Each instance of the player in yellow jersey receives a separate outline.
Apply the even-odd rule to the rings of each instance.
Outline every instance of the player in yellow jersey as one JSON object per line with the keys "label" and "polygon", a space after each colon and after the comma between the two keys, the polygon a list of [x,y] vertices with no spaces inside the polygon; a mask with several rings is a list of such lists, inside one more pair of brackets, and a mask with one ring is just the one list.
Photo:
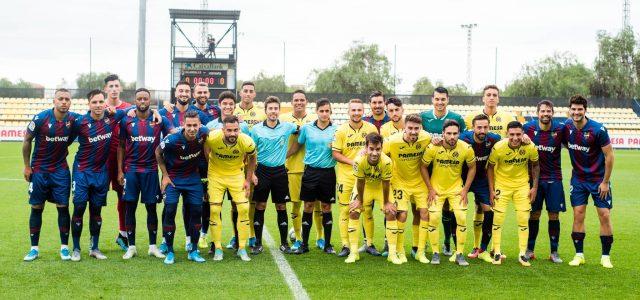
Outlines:
{"label": "player in yellow jersey", "polygon": [[[363,208],[372,207],[374,202],[384,208],[386,213],[390,214],[395,211],[392,204],[389,200],[389,193],[390,181],[392,174],[392,164],[391,159],[382,152],[383,140],[382,136],[376,133],[368,133],[365,138],[365,153],[355,158],[353,168],[353,175],[357,178],[356,183],[356,192],[349,206],[348,234],[350,246],[350,253],[345,262],[348,263],[353,263],[359,259],[359,254],[358,247],[360,232],[360,216]],[[394,247],[390,247],[389,260],[396,264],[402,263],[394,251]],[[389,242],[391,246],[395,246],[394,237],[393,232],[389,234]],[[372,235],[366,234],[371,239]]]}
{"label": "player in yellow jersey", "polygon": [[[504,222],[506,210],[509,202],[514,202],[518,227],[519,247],[519,262],[524,266],[530,266],[529,258],[525,255],[527,249],[528,235],[528,224],[531,208],[531,204],[535,199],[537,193],[539,172],[538,153],[534,143],[526,144],[522,143],[523,129],[522,125],[518,121],[513,121],[507,125],[508,139],[504,139],[495,144],[488,159],[487,171],[490,193],[490,199],[494,212],[492,234],[494,254],[493,264],[499,265],[502,261],[500,244],[501,240],[502,226]],[[530,177],[532,182],[530,189],[529,181]],[[531,177],[528,175],[531,168]]]}
{"label": "player in yellow jersey", "polygon": [[391,121],[386,123],[381,126],[380,130],[380,134],[386,139],[397,133],[402,133],[404,127],[404,123],[403,116],[404,110],[402,106],[402,102],[398,98],[394,97],[391,97],[386,101],[387,113]]}
{"label": "player in yellow jersey", "polygon": [[[210,222],[211,227],[210,231],[215,248],[213,261],[219,261],[223,259],[221,239],[222,226],[220,216],[224,193],[228,190],[236,205],[238,213],[237,227],[238,233],[238,250],[237,255],[244,261],[251,261],[245,248],[249,233],[250,224],[249,217],[249,205],[248,200],[250,183],[254,177],[254,172],[256,165],[256,153],[254,141],[247,135],[240,132],[238,117],[228,116],[223,121],[223,130],[215,130],[210,133],[205,144],[205,152],[208,156],[208,176],[209,182],[208,191],[210,198],[211,217]],[[243,171],[246,165],[246,172]]]}
{"label": "player in yellow jersey", "polygon": [[507,136],[507,124],[512,121],[517,121],[514,114],[503,111],[498,111],[499,97],[499,88],[494,85],[488,85],[484,87],[482,99],[484,106],[482,110],[473,112],[466,115],[465,118],[466,128],[472,128],[472,121],[474,117],[480,114],[486,115],[489,117],[490,125],[489,131],[497,134],[504,138]]}
{"label": "player in yellow jersey", "polygon": [[[431,145],[425,152],[423,156],[423,171],[429,174],[427,167],[433,163],[430,180],[426,182],[429,189],[429,213],[430,217],[429,228],[429,237],[433,252],[431,264],[440,264],[439,233],[439,223],[444,203],[448,202],[456,217],[456,234],[457,238],[455,258],[449,260],[461,266],[468,266],[468,262],[465,260],[464,249],[466,238],[466,215],[468,203],[467,194],[475,175],[475,156],[472,147],[464,141],[458,140],[460,132],[460,125],[454,120],[446,120],[443,125],[443,140],[442,145]],[[464,163],[468,170],[464,184],[461,177]]]}
{"label": "player in yellow jersey", "polygon": [[[396,242],[396,252],[400,261],[406,261],[404,246],[404,235],[407,212],[411,207],[414,218],[413,223],[413,230],[412,255],[419,261],[423,263],[429,262],[424,253],[424,249],[427,239],[428,215],[427,204],[428,190],[421,173],[421,160],[424,153],[431,141],[431,136],[422,129],[422,120],[418,114],[410,114],[405,117],[403,130],[400,134],[396,134],[385,140],[383,152],[392,159],[392,197],[390,201],[394,204],[396,209],[395,218],[387,217],[387,238],[392,230],[396,229],[396,240],[388,243]],[[389,256],[393,246],[389,245]]]}
{"label": "player in yellow jersey", "polygon": [[[332,153],[334,158],[337,162],[337,183],[336,185],[339,205],[340,205],[339,223],[340,235],[343,248],[337,256],[344,257],[348,255],[350,251],[349,246],[348,225],[349,213],[349,205],[353,188],[355,184],[355,178],[352,173],[355,158],[365,146],[365,136],[370,133],[378,133],[377,129],[373,124],[363,121],[362,117],[364,113],[364,105],[361,99],[353,99],[349,101],[348,109],[349,121],[341,125],[336,131],[332,145]],[[373,255],[381,255],[371,243],[373,236],[373,228],[372,207],[365,207],[363,213],[365,217],[365,233],[369,237],[367,251]]]}
{"label": "player in yellow jersey", "polygon": [[[290,250],[295,251],[300,247],[302,240],[301,232],[302,228],[302,223],[301,212],[303,203],[300,199],[300,193],[302,180],[302,176],[304,172],[304,163],[305,147],[303,143],[295,153],[288,155],[285,165],[288,171],[288,175],[290,199],[292,204],[291,219],[293,225],[289,233],[293,244]],[[280,120],[284,122],[291,122],[295,124],[300,128],[305,124],[315,121],[317,118],[316,114],[309,114],[306,110],[308,101],[304,90],[295,90],[292,95],[292,100],[293,112],[280,115]],[[322,223],[322,211],[320,206],[321,202],[316,202],[314,212],[314,223],[316,227],[317,235],[316,245],[321,249],[324,249],[324,237]],[[291,151],[293,143],[299,138],[297,133],[289,137],[288,147]]]}

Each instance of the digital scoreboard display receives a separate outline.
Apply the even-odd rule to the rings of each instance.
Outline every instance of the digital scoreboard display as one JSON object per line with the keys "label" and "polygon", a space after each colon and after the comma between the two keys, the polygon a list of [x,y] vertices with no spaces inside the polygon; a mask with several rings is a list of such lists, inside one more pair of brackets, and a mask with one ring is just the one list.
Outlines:
{"label": "digital scoreboard display", "polygon": [[181,80],[187,81],[192,86],[201,82],[204,82],[208,84],[210,88],[227,88],[227,70],[181,70]]}

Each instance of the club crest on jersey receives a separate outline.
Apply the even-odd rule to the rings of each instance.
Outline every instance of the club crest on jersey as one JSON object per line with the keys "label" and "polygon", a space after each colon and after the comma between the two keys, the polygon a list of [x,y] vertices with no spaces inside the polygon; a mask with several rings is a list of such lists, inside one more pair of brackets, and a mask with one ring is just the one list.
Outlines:
{"label": "club crest on jersey", "polygon": [[253,111],[251,111],[250,114],[251,117],[255,117],[256,115],[257,114]]}
{"label": "club crest on jersey", "polygon": [[497,116],[499,117],[496,117],[496,120],[495,118],[496,122],[501,122],[501,117]]}
{"label": "club crest on jersey", "polygon": [[419,149],[417,150],[421,149],[421,144],[417,143],[416,145],[416,149]]}
{"label": "club crest on jersey", "polygon": [[239,150],[235,149],[233,150],[233,154],[239,154]]}
{"label": "club crest on jersey", "polygon": [[366,133],[362,132],[364,133],[361,133],[361,135],[364,139],[366,137]]}
{"label": "club crest on jersey", "polygon": [[587,133],[584,133],[584,138],[589,138],[590,135],[589,132],[585,132]]}
{"label": "club crest on jersey", "polygon": [[110,119],[109,118],[105,118],[104,120],[105,124],[110,124]]}
{"label": "club crest on jersey", "polygon": [[[28,125],[28,129],[31,131],[34,131],[35,127],[35,122],[31,121]],[[36,118],[37,120],[37,117]]]}
{"label": "club crest on jersey", "polygon": [[452,154],[453,157],[456,158],[460,155],[459,154],[457,151],[454,151]]}
{"label": "club crest on jersey", "polygon": [[520,149],[522,150],[519,150],[519,154],[522,155],[524,155],[526,153],[524,149]]}
{"label": "club crest on jersey", "polygon": [[90,128],[91,128],[91,123],[87,123],[87,127]]}

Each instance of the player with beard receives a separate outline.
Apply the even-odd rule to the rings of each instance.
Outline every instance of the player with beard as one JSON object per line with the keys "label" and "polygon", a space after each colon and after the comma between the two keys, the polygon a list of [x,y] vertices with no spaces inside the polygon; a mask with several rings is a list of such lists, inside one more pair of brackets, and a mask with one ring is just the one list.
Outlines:
{"label": "player with beard", "polygon": [[384,94],[380,91],[373,91],[369,97],[369,102],[370,106],[371,114],[362,118],[363,120],[372,124],[380,131],[380,128],[385,124],[391,120],[385,111],[385,103]]}

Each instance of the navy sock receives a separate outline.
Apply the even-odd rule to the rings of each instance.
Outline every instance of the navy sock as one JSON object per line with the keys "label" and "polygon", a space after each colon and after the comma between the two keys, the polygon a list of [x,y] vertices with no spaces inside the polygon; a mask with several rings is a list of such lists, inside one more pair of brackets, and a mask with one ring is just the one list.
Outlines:
{"label": "navy sock", "polygon": [[583,253],[583,243],[586,234],[583,232],[572,232],[571,236],[573,241],[576,252],[577,253]]}
{"label": "navy sock", "polygon": [[38,246],[42,222],[42,218],[43,208],[31,208],[31,211],[29,220],[30,234],[31,246]]}
{"label": "navy sock", "polygon": [[68,245],[69,235],[70,220],[70,216],[68,207],[57,207],[58,213],[58,228],[59,226],[61,244],[64,245]]}
{"label": "navy sock", "polygon": [[90,216],[90,224],[91,246],[91,250],[94,250],[98,249],[99,239],[102,222],[101,212],[102,206],[89,206]]}
{"label": "navy sock", "polygon": [[177,204],[165,204],[163,211],[163,218],[162,222],[163,226],[163,236],[165,239],[168,251],[169,252],[174,252],[173,245],[174,247],[174,240],[176,228],[175,222],[175,218],[177,209]]}
{"label": "navy sock", "polygon": [[145,205],[147,212],[147,226],[149,237],[149,244],[151,245],[155,245],[157,241],[157,237],[158,219],[156,208],[156,204],[145,204]]}
{"label": "navy sock", "polygon": [[551,252],[557,252],[558,250],[559,245],[560,225],[560,221],[558,220],[549,220],[548,223],[548,231],[549,235]]}
{"label": "navy sock", "polygon": [[234,235],[236,239],[236,244],[238,240],[238,233],[237,226],[238,214],[237,210],[232,210],[232,221],[233,225]]}
{"label": "navy sock", "polygon": [[277,210],[277,218],[278,226],[280,237],[281,244],[288,244],[287,240],[288,228],[288,220],[286,208],[283,210]]}
{"label": "navy sock", "polygon": [[529,229],[528,244],[527,249],[533,251],[534,251],[536,241],[539,230],[539,226],[540,222],[539,220],[534,220],[530,219],[528,222]]}
{"label": "navy sock", "polygon": [[81,250],[80,243],[80,238],[82,233],[83,225],[83,216],[86,209],[86,205],[75,205],[74,207],[72,220],[71,224],[73,245],[73,249]]}
{"label": "navy sock", "polygon": [[484,216],[482,227],[481,248],[481,250],[486,251],[492,235],[492,229],[494,213],[493,211],[485,211],[484,214],[483,212]]}
{"label": "navy sock", "polygon": [[189,204],[184,202],[183,201],[182,210],[183,222],[185,233],[188,236],[190,236],[190,232],[189,227],[190,217]]}
{"label": "navy sock", "polygon": [[136,244],[135,236],[136,232],[136,217],[135,215],[137,207],[137,201],[125,201],[125,225],[127,232],[127,238],[129,246],[135,246]]}
{"label": "navy sock", "polygon": [[451,229],[452,217],[454,217],[453,213],[451,211],[447,211],[443,210],[442,213],[442,221],[444,232],[444,243],[449,249],[450,245],[450,241],[452,233],[451,234]]}
{"label": "navy sock", "polygon": [[262,234],[264,223],[264,216],[265,210],[260,210],[256,209],[254,215],[254,225],[253,223],[256,240],[256,245],[262,245]]}
{"label": "navy sock", "polygon": [[190,237],[192,245],[192,251],[198,251],[198,243],[200,230],[202,227],[201,218],[202,220],[202,205],[195,205],[191,204],[188,206],[189,214],[189,227]]}
{"label": "navy sock", "polygon": [[203,202],[202,206],[201,228],[201,232],[205,234],[208,232],[209,225],[210,219],[210,206],[209,202]]}
{"label": "navy sock", "polygon": [[609,235],[611,236],[600,236],[602,247],[602,255],[609,255],[614,239],[613,240],[613,235]]}
{"label": "navy sock", "polygon": [[302,233],[303,243],[304,245],[308,245],[309,237],[313,221],[313,212],[303,212],[302,221]]}

